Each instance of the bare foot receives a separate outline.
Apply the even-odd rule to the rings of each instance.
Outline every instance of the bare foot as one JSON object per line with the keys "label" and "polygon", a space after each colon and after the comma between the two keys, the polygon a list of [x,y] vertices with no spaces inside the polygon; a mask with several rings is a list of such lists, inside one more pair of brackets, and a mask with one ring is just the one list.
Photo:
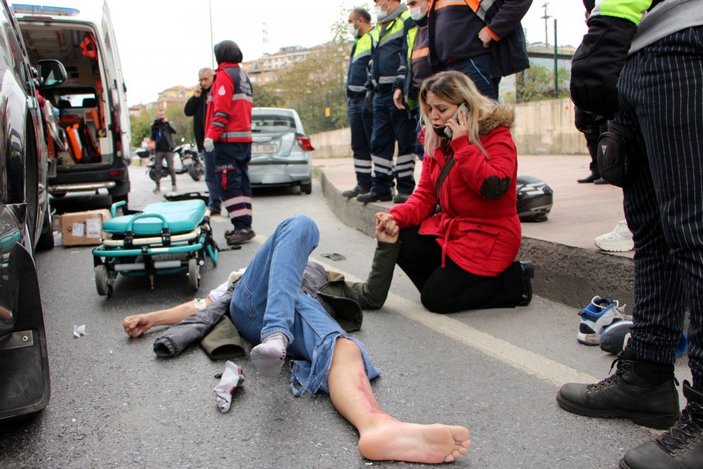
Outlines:
{"label": "bare foot", "polygon": [[435,464],[452,462],[467,453],[471,446],[470,434],[467,428],[460,426],[452,426],[440,424],[425,425],[393,421],[384,422],[381,426],[368,431],[361,435],[358,446],[360,452],[366,459],[375,460],[389,460]]}

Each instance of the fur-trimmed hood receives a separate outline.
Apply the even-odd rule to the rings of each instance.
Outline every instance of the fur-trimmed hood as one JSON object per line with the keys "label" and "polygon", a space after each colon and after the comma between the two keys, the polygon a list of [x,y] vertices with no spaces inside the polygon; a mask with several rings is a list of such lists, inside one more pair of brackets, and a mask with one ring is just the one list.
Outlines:
{"label": "fur-trimmed hood", "polygon": [[498,127],[504,126],[510,129],[514,122],[514,112],[509,108],[502,106],[497,106],[494,110],[479,121],[479,134],[483,137]]}

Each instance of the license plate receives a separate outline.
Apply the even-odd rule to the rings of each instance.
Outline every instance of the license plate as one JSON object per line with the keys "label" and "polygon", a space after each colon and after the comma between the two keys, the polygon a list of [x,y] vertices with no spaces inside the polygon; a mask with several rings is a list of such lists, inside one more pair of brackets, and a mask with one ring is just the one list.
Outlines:
{"label": "license plate", "polygon": [[254,143],[252,145],[252,154],[276,154],[278,151],[278,147],[276,144]]}

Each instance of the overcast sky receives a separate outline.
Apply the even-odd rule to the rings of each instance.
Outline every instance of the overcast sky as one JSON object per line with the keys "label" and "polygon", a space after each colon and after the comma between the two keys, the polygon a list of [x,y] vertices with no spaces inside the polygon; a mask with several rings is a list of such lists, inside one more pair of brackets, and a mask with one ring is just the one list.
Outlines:
{"label": "overcast sky", "polygon": [[[233,0],[128,0],[108,0],[118,41],[130,105],[155,101],[159,91],[175,85],[194,85],[197,80],[197,69],[211,65],[210,3],[212,11],[212,38],[214,43],[228,38],[238,43],[243,51],[245,60],[252,60],[267,52],[276,52],[282,47],[297,45],[307,47],[323,43],[331,39],[331,26],[342,17],[345,22],[350,7],[373,3],[362,0],[261,0],[255,1]],[[580,0],[552,0],[548,7],[548,27],[549,43],[553,44],[553,18],[558,19],[558,43],[578,46],[586,29],[583,19],[583,6]],[[529,42],[545,42],[543,0],[534,3],[523,21]],[[264,42],[264,29],[268,38]]]}

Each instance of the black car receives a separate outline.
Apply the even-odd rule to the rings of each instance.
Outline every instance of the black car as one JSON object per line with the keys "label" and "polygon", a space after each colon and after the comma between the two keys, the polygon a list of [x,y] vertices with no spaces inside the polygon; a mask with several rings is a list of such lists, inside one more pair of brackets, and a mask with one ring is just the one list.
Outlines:
{"label": "black car", "polygon": [[30,64],[19,27],[6,1],[2,0],[0,6],[0,72],[2,85],[0,89],[0,216],[0,420],[15,419],[34,414],[46,406],[49,399],[49,374],[42,308],[35,264],[33,258],[36,245],[53,246],[53,236],[49,224],[47,181],[47,150],[38,93],[66,80],[66,73],[62,64],[54,60],[39,62],[36,71]]}

